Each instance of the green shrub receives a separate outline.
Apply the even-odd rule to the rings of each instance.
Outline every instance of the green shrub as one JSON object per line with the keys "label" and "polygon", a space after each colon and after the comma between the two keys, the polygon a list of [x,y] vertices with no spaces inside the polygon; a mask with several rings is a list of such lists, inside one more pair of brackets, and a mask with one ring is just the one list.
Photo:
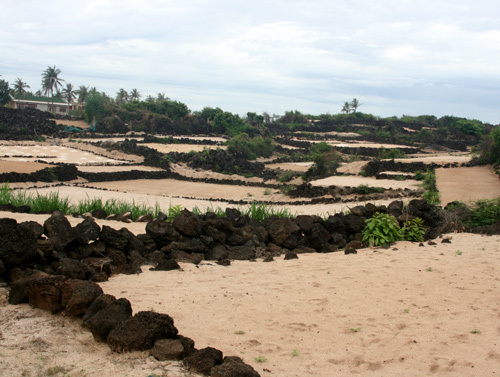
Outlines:
{"label": "green shrub", "polygon": [[362,241],[367,243],[371,246],[382,246],[403,239],[398,221],[394,216],[383,213],[377,213],[371,218],[366,220],[366,225],[362,232],[363,236]]}
{"label": "green shrub", "polygon": [[364,195],[370,193],[370,187],[368,185],[364,184],[359,184],[356,189],[357,193]]}
{"label": "green shrub", "polygon": [[425,177],[425,175],[422,171],[419,171],[415,172],[414,178],[419,181],[423,181]]}
{"label": "green shrub", "polygon": [[416,218],[406,222],[401,230],[402,235],[405,240],[409,241],[418,242],[422,242],[424,239],[425,233],[424,220],[420,218],[416,217]]}
{"label": "green shrub", "polygon": [[436,191],[427,191],[423,194],[423,198],[426,199],[427,202],[432,205],[439,205],[440,203],[440,193]]}
{"label": "green shrub", "polygon": [[379,153],[378,158],[381,159],[391,159],[402,158],[406,157],[405,153],[398,149],[391,149],[389,150],[384,147],[381,147]]}
{"label": "green shrub", "polygon": [[291,171],[287,171],[280,175],[279,180],[282,182],[287,182],[291,180],[295,175],[295,173]]}

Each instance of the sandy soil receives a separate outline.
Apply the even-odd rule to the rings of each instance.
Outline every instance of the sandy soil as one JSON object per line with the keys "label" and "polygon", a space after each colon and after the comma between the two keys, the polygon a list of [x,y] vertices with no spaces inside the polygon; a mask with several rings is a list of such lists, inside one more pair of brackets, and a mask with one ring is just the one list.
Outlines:
{"label": "sandy soil", "polygon": [[447,153],[448,154],[434,154],[429,156],[421,155],[413,155],[409,158],[399,159],[395,159],[396,162],[410,163],[413,162],[423,162],[429,164],[433,163],[442,164],[452,163],[456,162],[460,164],[469,162],[472,158],[470,154],[451,155]]}
{"label": "sandy soil", "polygon": [[284,163],[266,164],[266,168],[272,169],[276,169],[287,170],[297,172],[305,172],[315,163],[311,162],[297,162],[295,163]]}
{"label": "sandy soil", "polygon": [[188,153],[191,151],[200,152],[206,149],[215,149],[220,148],[225,150],[226,146],[210,145],[185,144],[169,144],[153,143],[149,143],[147,146],[150,148],[155,149],[160,152],[163,153],[175,152]]}
{"label": "sandy soil", "polygon": [[0,145],[0,156],[8,156],[1,159],[12,161],[31,162],[37,161],[58,162],[81,164],[93,164],[116,163],[121,163],[126,162],[115,159],[101,156],[71,147],[55,145],[14,146],[10,146]]}
{"label": "sandy soil", "polygon": [[500,178],[494,173],[490,167],[484,166],[477,167],[445,168],[436,169],[437,188],[441,195],[441,203],[443,207],[448,203],[457,200],[466,202],[481,199],[492,199],[500,197]]}
{"label": "sandy soil", "polygon": [[400,188],[408,188],[415,189],[419,188],[420,182],[413,180],[398,181],[394,180],[382,179],[377,179],[372,177],[352,176],[333,176],[326,178],[317,180],[310,183],[314,186],[320,186],[327,187],[332,185],[341,186],[347,186],[356,187],[362,184],[367,185],[371,187],[383,187],[387,189],[391,188],[395,189]]}
{"label": "sandy soil", "polygon": [[0,160],[0,173],[7,173],[11,172],[24,173],[32,173],[50,166],[52,166],[48,164],[28,162],[16,161],[12,161],[7,159],[5,160]]}
{"label": "sandy soil", "polygon": [[53,120],[57,123],[55,124],[60,124],[66,126],[71,126],[78,127],[82,129],[87,129],[91,126],[84,121],[75,121],[69,120],[51,119]]}
{"label": "sandy soil", "polygon": [[78,170],[84,172],[118,172],[134,170],[145,171],[161,171],[164,169],[149,166],[139,165],[114,166],[113,165],[109,166],[101,166],[91,165],[87,166],[83,165],[82,166],[78,166]]}
{"label": "sandy soil", "polygon": [[[172,316],[180,333],[194,339],[198,348],[210,346],[220,349],[227,355],[239,355],[263,376],[314,376],[323,377],[352,375],[369,376],[427,376],[432,375],[493,376],[500,370],[500,306],[498,299],[500,292],[500,236],[483,236],[468,234],[451,234],[451,243],[423,247],[407,242],[400,242],[387,249],[364,249],[349,257],[341,253],[300,255],[298,260],[285,261],[281,258],[269,263],[234,262],[227,268],[206,262],[199,266],[182,264],[182,271],[152,272],[145,266],[142,274],[131,276],[120,275],[101,285],[106,293],[130,299],[134,312],[152,309]],[[158,362],[142,351],[121,355],[110,352],[108,346],[94,342],[90,333],[81,328],[79,320],[31,309],[28,305],[11,306],[6,304],[7,287],[0,287],[0,376],[27,376],[60,375],[77,377],[126,376],[194,376],[174,362]],[[57,187],[59,195],[75,202],[89,198],[118,199],[154,207],[157,202],[164,211],[175,204],[188,208],[226,208],[228,202],[213,202],[212,198],[282,201],[290,200],[274,190],[266,196],[263,188],[244,187],[163,180],[140,180],[129,182],[92,183],[109,191],[78,187]],[[500,180],[487,168],[437,169],[438,186],[445,204],[449,200],[500,196]],[[314,184],[356,186],[363,184],[385,187],[406,187],[416,181],[390,181],[351,176],[340,176],[318,181]],[[328,215],[362,203],[324,205],[286,205],[292,213]],[[118,229],[126,227],[136,234],[145,233],[145,223],[129,224],[100,220],[98,224]],[[0,218],[11,217],[21,221],[33,220],[42,223],[49,216],[0,212]],[[28,163],[14,162],[0,160],[0,169],[33,169]],[[346,165],[345,169],[355,171],[367,162],[362,161]],[[51,188],[39,188],[41,194],[55,190]],[[73,226],[82,220],[68,217]],[[84,167],[96,171],[109,167]],[[33,184],[18,184],[23,188]]]}
{"label": "sandy soil", "polygon": [[[198,348],[210,346],[220,349],[227,355],[239,355],[263,376],[341,376],[354,374],[364,376],[427,376],[431,375],[492,376],[500,368],[499,319],[500,315],[498,267],[500,263],[500,238],[466,234],[453,234],[450,244],[420,247],[408,242],[399,242],[389,249],[362,249],[355,255],[346,256],[341,253],[299,255],[300,260],[285,261],[280,258],[270,263],[233,262],[228,268],[204,262],[200,267],[182,263],[182,271],[152,272],[145,266],[142,274],[131,276],[119,275],[101,285],[106,293],[130,299],[134,312],[152,309],[172,316],[180,333],[193,338]],[[64,367],[71,376],[148,376],[151,372],[165,376],[182,376],[184,372],[174,363],[167,365],[156,362],[144,353],[112,354],[107,346],[94,343],[90,334],[80,328],[78,320],[50,315],[24,305],[14,306],[0,306],[1,331],[0,358],[4,376],[19,376],[24,369],[26,376],[35,376],[53,366]]]}

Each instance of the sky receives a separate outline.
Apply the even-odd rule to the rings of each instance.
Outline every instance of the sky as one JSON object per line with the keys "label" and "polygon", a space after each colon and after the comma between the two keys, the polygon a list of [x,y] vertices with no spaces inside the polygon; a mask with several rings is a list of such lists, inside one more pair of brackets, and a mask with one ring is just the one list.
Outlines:
{"label": "sky", "polygon": [[451,115],[500,124],[500,3],[495,0],[283,0],[119,0],[80,1],[68,0],[1,0],[0,5],[0,78],[12,84],[17,77],[27,82],[33,92],[41,88],[41,74],[50,65],[61,70],[61,78],[77,87],[81,85],[95,87],[114,98],[121,87],[130,92],[134,87],[145,97],[159,93],[184,103],[194,112],[208,106],[243,115],[252,112],[282,115],[285,111],[294,110],[313,115],[339,113],[344,102],[357,98],[361,104],[358,110],[383,117],[409,115]]}

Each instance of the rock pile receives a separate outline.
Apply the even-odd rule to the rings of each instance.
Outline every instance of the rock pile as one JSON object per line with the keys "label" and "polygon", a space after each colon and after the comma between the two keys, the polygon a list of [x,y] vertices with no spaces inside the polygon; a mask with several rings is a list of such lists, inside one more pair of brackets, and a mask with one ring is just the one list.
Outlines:
{"label": "rock pile", "polygon": [[23,110],[4,107],[0,107],[0,139],[9,140],[33,140],[36,136],[45,135],[52,135],[57,134],[60,130],[57,126],[55,121],[48,119],[52,115],[48,112],[44,112],[34,109],[23,109]]}

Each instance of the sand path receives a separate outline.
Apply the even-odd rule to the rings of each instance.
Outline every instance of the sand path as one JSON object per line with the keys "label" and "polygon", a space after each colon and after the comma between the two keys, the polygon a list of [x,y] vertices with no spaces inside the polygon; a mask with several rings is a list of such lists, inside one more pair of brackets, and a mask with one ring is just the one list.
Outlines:
{"label": "sand path", "polygon": [[[118,276],[101,285],[105,292],[130,299],[135,310],[156,310],[173,316],[180,333],[195,338],[198,347],[213,346],[228,354],[238,355],[264,375],[264,368],[277,376],[339,376],[349,374],[376,376],[402,376],[411,371],[411,376],[427,376],[436,372],[469,375],[492,375],[500,366],[499,320],[500,314],[498,269],[500,265],[500,237],[484,237],[467,234],[455,234],[450,244],[420,247],[408,242],[399,242],[394,249],[385,250],[363,249],[356,255],[345,256],[341,253],[300,255],[298,260],[265,263],[235,262],[228,268],[210,264],[198,266],[183,264],[183,271],[161,272],[148,271],[136,276]],[[268,360],[264,364],[255,361],[260,356]],[[482,333],[471,334],[475,328]]]}
{"label": "sand path", "polygon": [[492,171],[491,167],[485,166],[477,166],[479,167],[444,168],[436,169],[437,188],[441,195],[441,205],[444,207],[447,203],[458,200],[466,202],[481,199],[492,199],[500,197],[500,178]]}

